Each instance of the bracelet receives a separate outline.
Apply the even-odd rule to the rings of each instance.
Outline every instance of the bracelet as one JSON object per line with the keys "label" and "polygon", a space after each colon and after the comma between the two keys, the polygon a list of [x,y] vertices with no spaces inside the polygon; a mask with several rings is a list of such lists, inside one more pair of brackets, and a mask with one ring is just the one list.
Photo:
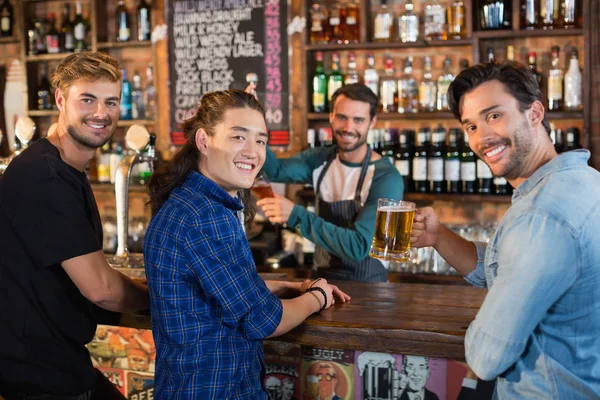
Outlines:
{"label": "bracelet", "polygon": [[314,287],[310,286],[306,291],[306,292],[319,291],[323,295],[324,299],[324,303],[319,311],[320,312],[324,310],[326,308],[327,304],[327,296],[325,292],[322,288],[318,287]]}

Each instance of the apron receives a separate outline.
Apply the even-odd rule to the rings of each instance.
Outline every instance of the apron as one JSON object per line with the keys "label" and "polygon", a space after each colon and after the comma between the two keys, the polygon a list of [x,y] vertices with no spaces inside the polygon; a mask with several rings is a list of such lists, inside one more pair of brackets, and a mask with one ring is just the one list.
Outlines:
{"label": "apron", "polygon": [[[380,261],[368,256],[361,261],[342,259],[328,252],[316,244],[314,255],[314,264],[318,277],[322,277],[328,280],[347,280],[367,282],[387,282],[387,271]],[[369,146],[361,167],[361,171],[353,200],[343,200],[331,202],[324,201],[320,195],[320,186],[327,171],[337,155],[337,151],[333,151],[317,180],[316,189],[316,214],[326,221],[343,228],[353,229],[355,220],[362,208],[361,197],[361,192],[371,158],[372,150]]]}

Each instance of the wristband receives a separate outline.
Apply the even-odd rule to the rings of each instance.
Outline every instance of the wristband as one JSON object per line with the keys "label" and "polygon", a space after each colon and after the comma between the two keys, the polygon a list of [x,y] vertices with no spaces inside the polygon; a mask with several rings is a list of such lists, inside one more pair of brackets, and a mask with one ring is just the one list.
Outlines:
{"label": "wristband", "polygon": [[319,312],[323,311],[326,308],[327,304],[327,296],[325,292],[322,288],[318,287],[311,287],[307,289],[306,292],[319,291],[323,295],[324,299],[324,303]]}

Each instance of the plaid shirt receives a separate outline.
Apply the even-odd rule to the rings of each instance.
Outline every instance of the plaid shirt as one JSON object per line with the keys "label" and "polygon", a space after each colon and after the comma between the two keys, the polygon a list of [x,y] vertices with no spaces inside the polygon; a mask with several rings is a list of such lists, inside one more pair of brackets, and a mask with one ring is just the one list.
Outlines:
{"label": "plaid shirt", "polygon": [[264,370],[262,340],[274,332],[282,317],[282,304],[278,297],[270,293],[263,280],[258,276],[248,243],[237,214],[244,206],[218,185],[197,172],[191,172],[182,186],[175,189],[150,222],[145,238],[145,255],[146,273],[151,296],[152,326],[157,352],[155,382],[155,399],[267,399],[267,394],[262,385]]}

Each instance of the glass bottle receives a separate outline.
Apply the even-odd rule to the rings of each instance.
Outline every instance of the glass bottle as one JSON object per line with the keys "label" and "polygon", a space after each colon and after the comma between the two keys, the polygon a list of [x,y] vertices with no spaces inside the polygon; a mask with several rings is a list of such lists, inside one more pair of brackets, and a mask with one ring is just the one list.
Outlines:
{"label": "glass bottle", "polygon": [[395,132],[397,135],[397,130],[390,128],[386,128],[384,131],[384,139],[383,146],[381,152],[382,157],[387,157],[390,161],[393,166],[395,163],[395,148],[394,144],[395,140]]}
{"label": "glass bottle", "polygon": [[513,45],[509,45],[507,46],[507,50],[506,57],[507,61],[514,61],[514,47]]}
{"label": "glass bottle", "polygon": [[132,90],[130,82],[127,79],[127,71],[124,69],[121,70],[122,76],[122,86],[120,106],[120,119],[125,120],[132,120]]}
{"label": "glass bottle", "polygon": [[423,78],[419,85],[419,104],[421,112],[434,112],[436,107],[436,84],[432,77],[431,64],[431,60],[429,56],[425,56]]}
{"label": "glass bottle", "polygon": [[542,85],[543,80],[543,76],[542,75],[537,69],[537,63],[536,61],[537,57],[536,52],[529,52],[528,61],[528,68],[529,70],[533,75],[535,79],[542,91],[542,93],[545,92],[545,88],[543,84]]}
{"label": "glass bottle", "polygon": [[494,193],[498,195],[505,195],[510,193],[510,189],[509,185],[507,181],[504,177],[494,177],[493,179]]}
{"label": "glass bottle", "polygon": [[454,79],[455,77],[450,70],[451,66],[451,60],[449,56],[447,56],[444,62],[443,74],[438,78],[437,87],[437,96],[436,107],[438,111],[448,111],[449,107],[447,95],[448,88]]}
{"label": "glass bottle", "polygon": [[391,57],[385,59],[385,75],[381,81],[380,99],[381,105],[381,111],[385,113],[393,112],[397,112],[398,96],[397,89],[398,85],[393,66],[393,61]]}
{"label": "glass bottle", "polygon": [[147,41],[151,39],[152,28],[151,19],[151,9],[146,0],[141,0],[137,9],[138,41]]}
{"label": "glass bottle", "polygon": [[532,30],[536,28],[538,23],[539,15],[539,0],[521,0],[521,16],[520,27],[521,29]]}
{"label": "glass bottle", "polygon": [[540,24],[542,28],[546,30],[553,29],[559,27],[560,9],[558,0],[540,0]]}
{"label": "glass bottle", "polygon": [[0,37],[12,37],[14,28],[14,17],[13,8],[9,0],[4,0],[0,5]]}
{"label": "glass bottle", "polygon": [[154,121],[156,117],[156,92],[153,80],[153,67],[150,63],[146,70],[147,80],[146,87],[144,90],[144,107],[145,118],[148,120]]}
{"label": "glass bottle", "polygon": [[552,46],[552,56],[551,67],[548,73],[548,83],[547,87],[548,93],[548,110],[555,111],[561,109],[563,104],[563,72],[559,65],[559,46]]}
{"label": "glass bottle", "polygon": [[456,128],[452,128],[449,132],[449,144],[445,153],[444,162],[444,176],[446,184],[446,191],[449,193],[460,193],[461,186],[460,171],[460,154],[458,146],[458,139],[460,135],[460,129]]}
{"label": "glass bottle", "polygon": [[344,4],[345,15],[342,22],[344,22],[343,31],[343,41],[345,44],[354,43],[358,43],[360,40],[360,10],[357,3],[353,1],[350,1]]}
{"label": "glass bottle", "polygon": [[393,19],[393,13],[390,7],[388,7],[387,0],[381,0],[380,6],[375,15],[374,20],[374,30],[373,37],[375,42],[390,42],[392,38]]}
{"label": "glass bottle", "polygon": [[131,32],[130,27],[129,18],[125,4],[125,0],[119,0],[117,5],[115,19],[117,23],[117,41],[123,42],[131,40],[130,39]]}
{"label": "glass bottle", "polygon": [[560,10],[561,8],[561,19],[562,25],[564,29],[570,29],[577,28],[578,22],[578,10],[576,4],[576,0],[562,0]]}
{"label": "glass bottle", "polygon": [[405,4],[405,11],[397,18],[398,24],[398,39],[405,43],[412,43],[417,41],[419,36],[419,20],[418,15],[413,12],[414,6],[411,0],[408,0]]}
{"label": "glass bottle", "polygon": [[41,76],[39,84],[37,90],[37,106],[38,110],[51,110],[53,107],[53,94],[48,77],[46,64],[41,64]]}
{"label": "glass bottle", "polygon": [[491,194],[493,191],[493,176],[491,170],[487,164],[482,160],[478,158],[477,161],[477,167],[478,189],[479,194]]}
{"label": "glass bottle", "polygon": [[429,183],[427,180],[428,173],[427,172],[428,162],[427,157],[429,145],[428,144],[428,140],[430,133],[430,128],[424,127],[419,130],[417,137],[417,143],[418,145],[414,153],[412,165],[412,177],[414,185],[414,192],[427,192],[429,189]]}
{"label": "glass bottle", "polygon": [[329,42],[330,38],[330,32],[328,18],[329,16],[327,8],[322,4],[318,3],[313,3],[310,9],[310,15],[311,21],[309,37],[310,42],[314,44],[325,44]]}
{"label": "glass bottle", "polygon": [[343,33],[341,30],[342,6],[336,1],[331,8],[329,14],[330,38],[330,43],[343,44]]}
{"label": "glass bottle", "polygon": [[328,78],[327,83],[327,101],[331,112],[333,109],[333,104],[331,104],[331,98],[336,90],[340,88],[343,84],[343,77],[340,71],[340,61],[338,53],[332,53],[332,70]]}
{"label": "glass bottle", "polygon": [[398,94],[399,100],[398,113],[414,113],[418,112],[418,102],[415,95],[416,82],[413,76],[413,56],[408,56],[405,61],[403,74],[398,82]]}
{"label": "glass bottle", "polygon": [[427,164],[427,175],[430,186],[430,192],[437,193],[441,193],[445,191],[444,176],[444,146],[446,138],[446,132],[443,126],[440,125],[433,130],[432,140],[432,144],[428,153]]}
{"label": "glass bottle", "polygon": [[56,18],[54,13],[49,14],[49,29],[46,34],[45,39],[46,40],[47,52],[50,54],[56,54],[60,53],[60,35],[56,27]]}
{"label": "glass bottle", "polygon": [[468,60],[463,58],[459,60],[459,67],[460,71],[462,71],[468,68],[469,68],[469,62]]}
{"label": "glass bottle", "polygon": [[439,2],[439,0],[431,0],[426,3],[424,13],[424,27],[425,39],[430,41],[435,40],[447,40],[446,23],[446,13],[444,7]]}
{"label": "glass bottle", "polygon": [[75,47],[74,51],[79,52],[86,50],[88,46],[87,41],[87,28],[88,24],[83,17],[82,12],[82,3],[78,1],[76,4],[76,14],[74,22],[74,29]]}
{"label": "glass bottle", "polygon": [[66,52],[73,52],[75,47],[74,29],[71,21],[70,12],[70,7],[69,3],[65,3],[63,11],[63,17],[61,25],[61,43],[62,49]]}
{"label": "glass bottle", "polygon": [[578,110],[582,108],[582,75],[579,67],[578,52],[576,48],[573,47],[569,64],[569,68],[566,73],[564,78],[565,92],[565,109],[570,110]]}
{"label": "glass bottle", "polygon": [[495,59],[494,49],[492,47],[488,47],[487,50],[487,62],[493,62],[491,61]]}
{"label": "glass bottle", "polygon": [[367,67],[364,72],[364,81],[366,86],[370,88],[377,97],[379,97],[379,75],[375,67],[375,61],[373,53],[369,53],[367,57]]}
{"label": "glass bottle", "polygon": [[403,130],[399,135],[394,164],[396,168],[402,177],[404,185],[404,192],[409,192],[412,188],[411,168],[412,160],[412,153],[409,142],[408,138],[408,134],[409,134],[407,130]]}
{"label": "glass bottle", "polygon": [[562,151],[568,151],[575,150],[581,148],[579,144],[580,137],[579,133],[579,129],[575,127],[571,127],[573,128],[568,128],[566,134],[566,141],[564,145],[564,150]]}
{"label": "glass bottle", "polygon": [[476,162],[477,158],[469,145],[469,141],[468,134],[464,133],[463,135],[464,139],[463,148],[460,157],[460,169],[462,189],[461,192],[466,194],[475,193],[476,189],[477,176],[476,173]]}
{"label": "glass bottle", "polygon": [[137,120],[141,120],[145,119],[145,114],[143,97],[143,93],[141,85],[141,77],[136,70],[132,78],[133,84],[133,88],[131,93],[132,103],[132,119]]}
{"label": "glass bottle", "polygon": [[313,74],[312,81],[312,112],[327,112],[327,76],[324,71],[323,62],[323,53],[319,51],[316,54],[316,61],[315,70]]}
{"label": "glass bottle", "polygon": [[344,84],[346,85],[348,84],[359,83],[359,75],[356,68],[356,56],[354,52],[350,52],[348,56],[348,70],[346,75],[344,79]]}
{"label": "glass bottle", "polygon": [[463,2],[459,0],[456,0],[449,6],[447,11],[448,17],[448,38],[456,40],[464,39],[466,36],[465,9]]}

